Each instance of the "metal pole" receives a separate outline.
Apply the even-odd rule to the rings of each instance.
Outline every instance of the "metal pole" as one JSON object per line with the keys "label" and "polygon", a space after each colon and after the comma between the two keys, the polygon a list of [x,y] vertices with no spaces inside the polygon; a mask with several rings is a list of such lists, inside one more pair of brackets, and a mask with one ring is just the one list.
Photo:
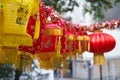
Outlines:
{"label": "metal pole", "polygon": [[91,60],[88,64],[88,80],[92,80],[93,72],[93,65],[91,64]]}
{"label": "metal pole", "polygon": [[110,70],[110,63],[109,60],[107,64],[108,66],[108,80],[110,80],[110,73],[111,75]]}
{"label": "metal pole", "polygon": [[112,64],[112,80],[115,80],[115,66],[116,65]]}
{"label": "metal pole", "polygon": [[102,80],[102,65],[100,65],[100,80]]}
{"label": "metal pole", "polygon": [[108,68],[109,64],[109,61],[106,61],[106,76],[107,80],[109,80],[109,66]]}

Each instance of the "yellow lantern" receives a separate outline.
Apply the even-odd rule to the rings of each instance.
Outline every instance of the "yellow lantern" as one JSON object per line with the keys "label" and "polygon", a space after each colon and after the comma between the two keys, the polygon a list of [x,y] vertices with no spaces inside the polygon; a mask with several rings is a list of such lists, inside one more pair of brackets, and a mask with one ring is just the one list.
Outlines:
{"label": "yellow lantern", "polygon": [[33,1],[35,0],[1,0],[2,8],[2,14],[0,16],[1,17],[0,22],[3,24],[1,25],[0,26],[0,43],[1,41],[0,46],[9,46],[11,47],[21,45],[26,45],[31,46],[32,44],[32,38],[26,33],[26,29],[28,20],[31,13],[31,12],[33,5]]}

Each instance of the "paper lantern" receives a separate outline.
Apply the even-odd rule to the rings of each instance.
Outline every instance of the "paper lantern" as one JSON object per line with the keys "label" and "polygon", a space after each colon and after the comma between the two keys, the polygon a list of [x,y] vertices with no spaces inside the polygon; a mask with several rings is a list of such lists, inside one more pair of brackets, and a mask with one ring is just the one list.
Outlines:
{"label": "paper lantern", "polygon": [[[1,21],[2,25],[0,25],[0,42],[1,50],[0,54],[1,58],[0,63],[5,64],[5,63],[10,64],[15,64],[18,58],[18,46],[21,45],[32,46],[32,39],[30,35],[26,33],[28,32],[27,31],[26,29],[29,17],[31,13],[31,11],[33,7],[32,7],[34,3],[33,0],[26,1],[24,0],[2,0],[1,3],[2,4],[1,11],[3,12],[0,12],[0,23]],[[21,5],[18,5],[19,4]]]}
{"label": "paper lantern", "polygon": [[81,54],[85,51],[81,50],[83,49],[82,46],[83,36],[81,35],[77,35],[75,36],[76,38],[76,53]]}
{"label": "paper lantern", "polygon": [[[31,46],[32,44],[32,40],[31,36],[26,33],[26,28],[29,17],[31,13],[33,2],[33,0],[9,0],[10,1],[6,0],[1,0],[1,4],[4,6],[2,6],[3,12],[2,12],[3,14],[1,15],[2,20],[0,22],[3,24],[0,27],[1,28],[0,31],[0,46],[10,46],[10,47],[21,45],[26,45]],[[18,5],[19,4],[21,5]]]}
{"label": "paper lantern", "polygon": [[[54,63],[54,59],[57,58],[59,58],[60,57],[60,53],[61,45],[60,39],[62,35],[62,28],[55,24],[47,24],[43,26],[45,27],[44,32],[45,30],[44,34],[45,33],[42,40],[43,40],[42,43],[42,47],[41,45],[40,51],[38,55],[40,59],[40,67],[42,68],[46,68],[46,69],[50,68],[54,68],[53,67],[54,64],[53,65],[48,65],[48,63],[52,63],[53,62]],[[44,61],[44,65],[43,63]]]}
{"label": "paper lantern", "polygon": [[90,36],[90,52],[94,52],[94,63],[97,64],[101,64],[99,65],[105,64],[105,59],[103,53],[110,51],[115,47],[116,43],[114,38],[110,35],[106,33],[98,32],[88,35]]}
{"label": "paper lantern", "polygon": [[[70,54],[71,58],[74,57],[72,58],[76,58],[76,41],[75,37],[77,33],[76,28],[75,26],[74,28],[74,25],[70,23],[68,29],[67,27],[67,31],[68,31],[72,34],[74,35],[74,40],[72,41],[73,45],[72,44],[73,50],[72,48],[72,53]],[[70,26],[71,26],[71,27],[70,28]]]}
{"label": "paper lantern", "polygon": [[89,51],[90,47],[90,43],[89,40],[90,40],[88,35],[76,35],[76,45],[77,51],[80,55],[81,54],[86,51]]}
{"label": "paper lantern", "polygon": [[[41,34],[40,39],[40,44],[41,46],[39,54],[38,53],[40,60],[40,64],[41,68],[43,65],[45,69],[45,65],[46,67],[47,68],[51,66],[51,67],[55,67],[51,65],[46,66],[47,63],[48,65],[50,61],[51,64],[53,62],[54,64],[54,60],[57,58],[60,58],[61,40],[61,36],[63,35],[63,31],[62,27],[57,24],[59,24],[56,20],[56,24],[52,19],[49,20],[51,21],[46,20],[49,18],[51,18],[51,16],[52,15],[52,18],[55,17],[56,13],[55,13],[53,8],[49,7],[47,7],[45,8],[43,5],[40,10],[42,14],[40,18],[41,20],[41,24],[42,28],[41,26],[40,36]],[[46,48],[44,44],[49,45],[49,44],[52,46],[47,47]],[[44,12],[43,8],[44,8],[46,9],[45,12]],[[46,64],[41,64],[44,62]],[[46,15],[46,18],[45,17]],[[57,18],[56,19],[57,21]]]}
{"label": "paper lantern", "polygon": [[67,41],[66,40],[67,44],[66,42],[67,46],[67,48],[63,51],[65,52],[61,52],[62,58],[65,59],[69,56],[72,57],[73,51],[73,44],[75,39],[75,35],[67,31],[66,33],[66,37]]}

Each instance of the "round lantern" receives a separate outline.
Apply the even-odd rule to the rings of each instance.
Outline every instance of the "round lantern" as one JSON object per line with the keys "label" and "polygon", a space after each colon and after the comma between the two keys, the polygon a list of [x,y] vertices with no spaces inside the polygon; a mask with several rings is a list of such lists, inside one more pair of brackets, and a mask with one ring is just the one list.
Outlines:
{"label": "round lantern", "polygon": [[110,35],[105,33],[99,32],[96,33],[88,35],[90,36],[90,52],[94,52],[94,64],[101,64],[99,65],[105,64],[105,61],[104,54],[102,53],[110,51],[115,47],[116,43],[114,38]]}

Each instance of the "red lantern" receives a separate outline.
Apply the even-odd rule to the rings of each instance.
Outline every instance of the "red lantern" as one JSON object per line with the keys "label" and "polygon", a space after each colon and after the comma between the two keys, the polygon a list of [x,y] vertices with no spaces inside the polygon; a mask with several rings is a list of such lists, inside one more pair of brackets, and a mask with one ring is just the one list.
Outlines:
{"label": "red lantern", "polygon": [[67,39],[66,43],[67,45],[66,49],[62,50],[64,49],[61,49],[61,53],[62,59],[66,59],[68,56],[73,57],[71,56],[73,53],[74,49],[73,46],[74,48],[74,43],[75,35],[70,32],[67,31],[66,34],[66,41]]}
{"label": "red lantern", "polygon": [[90,52],[94,52],[94,63],[97,64],[101,64],[99,65],[105,64],[105,59],[103,53],[106,52],[110,51],[115,47],[116,43],[114,38],[110,35],[105,33],[99,32],[96,33],[88,35],[90,36]]}

